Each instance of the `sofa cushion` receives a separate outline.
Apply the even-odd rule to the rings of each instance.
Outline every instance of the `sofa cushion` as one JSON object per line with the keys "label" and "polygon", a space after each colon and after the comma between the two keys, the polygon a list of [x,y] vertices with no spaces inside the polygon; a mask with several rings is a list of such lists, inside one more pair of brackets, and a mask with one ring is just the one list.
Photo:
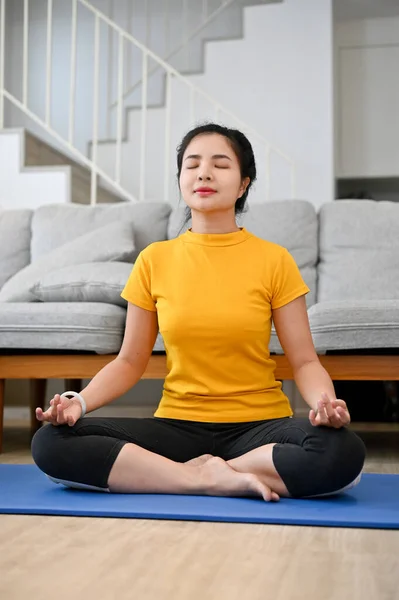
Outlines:
{"label": "sofa cushion", "polygon": [[31,222],[34,211],[28,210],[0,210],[0,289],[14,275],[30,263],[31,227]]}
{"label": "sofa cushion", "polygon": [[[122,344],[124,333],[126,317],[126,310],[122,307],[104,303],[84,303],[78,302],[72,303],[63,302],[59,303],[6,303],[0,304],[0,349],[76,351],[83,351],[94,352],[99,354],[118,353]],[[162,338],[159,334],[154,346],[154,350],[163,350]]]}
{"label": "sofa cushion", "polygon": [[336,300],[361,300],[395,299],[399,297],[399,203],[391,202],[378,202],[363,200],[341,200],[322,205],[320,212],[320,261],[318,269],[318,292],[317,301],[322,302]]}
{"label": "sofa cushion", "polygon": [[309,319],[314,343],[317,351],[321,353],[331,350],[348,350],[386,348],[399,348],[399,299],[393,300],[365,300],[360,299],[353,301],[328,301],[317,303],[309,309]]}
{"label": "sofa cushion", "polygon": [[133,261],[137,258],[138,253],[148,245],[153,242],[167,239],[167,231],[169,215],[172,209],[170,205],[165,203],[138,203],[122,202],[115,204],[101,204],[93,206],[85,206],[74,204],[59,204],[43,206],[35,210],[32,222],[32,243],[31,248],[32,262],[73,238],[102,227],[112,222],[132,222],[136,249]]}
{"label": "sofa cushion", "polygon": [[127,302],[120,295],[133,268],[130,263],[116,262],[95,262],[65,267],[42,275],[30,290],[37,300],[45,302],[101,302],[119,305],[126,308]]}
{"label": "sofa cushion", "polygon": [[20,271],[6,283],[0,292],[0,302],[33,302],[37,300],[30,290],[42,275],[57,270],[62,267],[90,262],[101,262],[112,261],[131,262],[135,253],[132,226],[130,222],[114,222],[85,234],[64,244],[38,259]]}
{"label": "sofa cushion", "polygon": [[0,349],[62,350],[67,351],[90,351],[100,354],[104,354],[118,352],[122,344],[126,317],[126,310],[119,306],[102,303],[4,303],[0,304]]}

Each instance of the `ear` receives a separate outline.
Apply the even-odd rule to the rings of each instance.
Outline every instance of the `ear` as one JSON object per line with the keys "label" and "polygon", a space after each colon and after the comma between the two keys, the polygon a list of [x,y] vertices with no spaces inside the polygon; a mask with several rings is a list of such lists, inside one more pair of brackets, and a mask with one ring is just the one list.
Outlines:
{"label": "ear", "polygon": [[245,192],[247,188],[251,181],[249,177],[247,177],[243,179],[239,190],[239,197],[240,199]]}

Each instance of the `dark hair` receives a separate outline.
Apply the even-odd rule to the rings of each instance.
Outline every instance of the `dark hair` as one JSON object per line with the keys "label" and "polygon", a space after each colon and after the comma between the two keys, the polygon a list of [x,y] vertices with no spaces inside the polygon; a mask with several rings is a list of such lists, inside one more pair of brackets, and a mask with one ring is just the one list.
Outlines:
{"label": "dark hair", "polygon": [[[250,181],[243,195],[237,199],[235,206],[235,215],[239,214],[244,211],[249,191],[252,184],[256,178],[256,169],[254,153],[251,144],[245,135],[238,130],[230,128],[213,123],[206,123],[190,130],[184,137],[177,149],[177,177],[179,182],[182,167],[183,157],[186,150],[191,141],[197,136],[203,134],[218,134],[224,136],[229,142],[237,157],[240,166],[241,176],[242,179],[249,177]],[[191,219],[191,210],[187,206],[184,225]]]}

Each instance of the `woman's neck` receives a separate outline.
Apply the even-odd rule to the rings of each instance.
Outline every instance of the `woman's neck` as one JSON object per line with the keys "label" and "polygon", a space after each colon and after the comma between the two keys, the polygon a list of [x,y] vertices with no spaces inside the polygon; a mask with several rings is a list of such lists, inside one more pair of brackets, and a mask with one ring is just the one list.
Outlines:
{"label": "woman's neck", "polygon": [[192,225],[191,229],[193,233],[204,234],[219,234],[236,232],[240,230],[236,222],[234,214],[203,213],[195,211],[192,211]]}

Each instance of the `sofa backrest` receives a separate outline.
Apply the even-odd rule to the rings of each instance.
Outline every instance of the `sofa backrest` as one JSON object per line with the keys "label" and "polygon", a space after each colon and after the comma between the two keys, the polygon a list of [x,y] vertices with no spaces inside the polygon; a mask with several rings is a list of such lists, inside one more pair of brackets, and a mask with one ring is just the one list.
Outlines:
{"label": "sofa backrest", "polygon": [[[278,244],[288,249],[294,258],[306,283],[311,291],[307,296],[307,305],[311,306],[316,300],[316,266],[318,258],[318,220],[316,212],[312,204],[306,201],[296,200],[282,200],[260,204],[255,203],[249,206],[249,210],[238,218],[238,224],[244,226],[256,236]],[[184,221],[184,207],[182,206],[172,212],[170,217],[168,231],[168,238],[172,239],[192,225],[190,220],[182,229]]]}
{"label": "sofa backrest", "polygon": [[93,206],[86,206],[75,204],[59,204],[42,206],[35,210],[32,221],[31,259],[33,261],[68,241],[115,221],[129,221],[133,223],[135,245],[137,254],[152,242],[167,239],[168,220],[172,209],[167,203],[131,203],[123,202],[116,204],[100,204]]}
{"label": "sofa backrest", "polygon": [[17,210],[0,210],[0,290],[5,283],[19,271],[25,267],[30,263],[31,229],[31,222],[34,211],[27,209],[21,209]]}
{"label": "sofa backrest", "polygon": [[320,261],[318,267],[318,302],[333,300],[354,300],[399,299],[399,203],[382,201],[377,202],[369,200],[339,200],[322,206],[319,215],[319,224],[320,236],[319,243]]}

